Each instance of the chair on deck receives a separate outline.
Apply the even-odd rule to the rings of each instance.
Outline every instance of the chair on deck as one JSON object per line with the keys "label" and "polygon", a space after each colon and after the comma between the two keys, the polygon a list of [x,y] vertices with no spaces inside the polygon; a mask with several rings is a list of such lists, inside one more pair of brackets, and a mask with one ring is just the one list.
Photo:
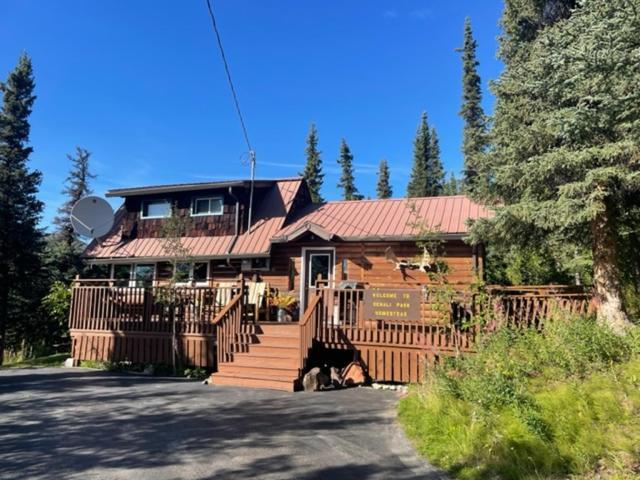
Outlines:
{"label": "chair on deck", "polygon": [[219,311],[223,308],[230,302],[233,297],[233,290],[236,286],[236,282],[220,282],[216,285],[215,298],[215,305],[218,311]]}
{"label": "chair on deck", "polygon": [[267,290],[267,286],[266,282],[246,282],[247,290],[247,306],[253,306],[253,320],[254,322],[258,321],[260,312],[264,302],[265,296]]}

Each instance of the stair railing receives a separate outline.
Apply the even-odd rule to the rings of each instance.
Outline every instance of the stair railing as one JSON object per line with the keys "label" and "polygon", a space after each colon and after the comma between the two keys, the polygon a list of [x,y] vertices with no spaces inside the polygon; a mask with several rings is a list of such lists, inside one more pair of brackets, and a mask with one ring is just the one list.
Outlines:
{"label": "stair railing", "polygon": [[306,366],[319,323],[320,317],[322,313],[322,295],[317,293],[312,298],[304,314],[299,323],[300,333],[300,358],[299,365],[300,373],[301,375]]}
{"label": "stair railing", "polygon": [[218,364],[232,362],[233,360],[234,346],[238,339],[241,333],[241,329],[243,313],[243,303],[244,293],[242,290],[235,295],[227,305],[223,308],[212,322],[216,328],[217,358]]}

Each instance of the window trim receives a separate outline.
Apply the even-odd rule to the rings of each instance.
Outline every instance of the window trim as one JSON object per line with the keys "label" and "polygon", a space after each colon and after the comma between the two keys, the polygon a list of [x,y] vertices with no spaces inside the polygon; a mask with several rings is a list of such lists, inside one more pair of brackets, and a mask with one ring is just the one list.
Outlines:
{"label": "window trim", "polygon": [[[153,200],[150,199],[146,200],[142,200],[140,210],[140,219],[152,219],[171,218],[171,202],[167,199],[157,199]],[[158,203],[163,202],[167,204],[169,208],[167,215],[163,215],[145,216],[144,211],[145,204],[152,203]]]}
{"label": "window trim", "polygon": [[[193,197],[191,206],[190,213],[192,217],[213,216],[219,216],[224,214],[224,200],[223,196],[217,195],[218,196],[213,196]],[[202,200],[208,200],[210,209],[211,205],[211,200],[219,200],[221,203],[221,207],[219,212],[211,212],[210,210],[206,213],[195,213],[196,203]]]}

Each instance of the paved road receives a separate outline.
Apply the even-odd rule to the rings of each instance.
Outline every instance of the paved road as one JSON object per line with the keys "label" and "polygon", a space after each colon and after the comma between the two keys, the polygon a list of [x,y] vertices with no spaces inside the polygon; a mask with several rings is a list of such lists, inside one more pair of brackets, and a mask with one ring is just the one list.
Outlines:
{"label": "paved road", "polygon": [[126,375],[82,369],[40,369],[0,370],[0,479],[210,479],[241,478],[314,480],[327,479],[434,479],[442,477],[416,456],[395,421],[396,394],[363,388],[321,393],[291,393],[202,385],[197,382]]}

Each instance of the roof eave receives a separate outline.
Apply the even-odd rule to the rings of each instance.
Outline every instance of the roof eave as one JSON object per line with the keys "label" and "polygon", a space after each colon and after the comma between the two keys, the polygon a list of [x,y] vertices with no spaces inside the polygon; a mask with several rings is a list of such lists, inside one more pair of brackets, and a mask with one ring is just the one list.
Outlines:
{"label": "roof eave", "polygon": [[[174,193],[203,190],[219,189],[233,187],[249,187],[251,182],[248,180],[239,180],[237,181],[209,182],[186,184],[182,184],[159,186],[113,189],[106,192],[105,197],[126,197],[157,194]],[[276,184],[279,180],[256,180],[253,186],[260,187],[267,187]]]}
{"label": "roof eave", "polygon": [[[90,264],[123,263],[132,263],[130,262],[142,263],[147,262],[152,263],[162,261],[170,261],[171,257],[161,256],[145,256],[137,257],[86,257],[85,260]],[[189,259],[196,261],[237,259],[264,258],[269,256],[269,252],[253,252],[255,253],[222,255],[200,255],[190,256]]]}

